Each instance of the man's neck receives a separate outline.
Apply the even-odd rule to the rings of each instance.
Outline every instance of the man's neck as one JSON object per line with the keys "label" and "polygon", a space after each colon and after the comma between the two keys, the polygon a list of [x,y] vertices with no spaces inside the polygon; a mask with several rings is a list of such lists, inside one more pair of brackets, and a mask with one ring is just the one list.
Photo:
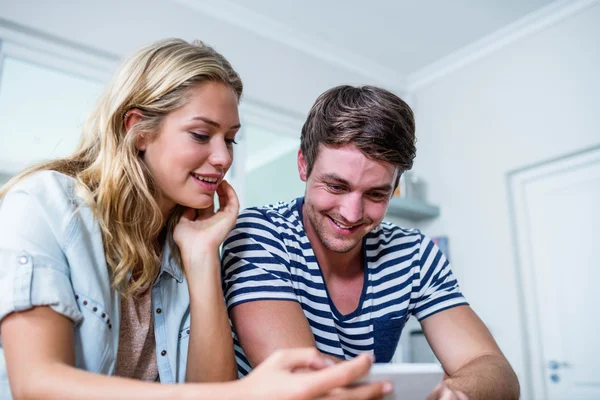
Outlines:
{"label": "man's neck", "polygon": [[362,253],[362,242],[358,244],[347,253],[340,253],[329,250],[322,243],[314,229],[309,219],[304,212],[303,221],[306,233],[317,260],[328,291],[328,295],[337,310],[343,315],[348,315],[355,311],[359,307],[362,294],[364,290],[364,269]]}

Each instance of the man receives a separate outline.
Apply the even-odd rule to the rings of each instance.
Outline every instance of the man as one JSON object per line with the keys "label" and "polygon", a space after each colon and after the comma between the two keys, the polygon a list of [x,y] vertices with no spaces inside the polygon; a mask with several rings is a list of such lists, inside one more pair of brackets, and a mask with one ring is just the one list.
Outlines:
{"label": "man", "polygon": [[245,210],[224,245],[223,274],[226,299],[235,333],[236,352],[240,373],[245,374],[278,348],[316,346],[321,352],[337,359],[351,358],[362,352],[372,352],[377,362],[389,362],[394,354],[404,324],[412,314],[420,321],[425,335],[447,375],[442,385],[432,394],[432,398],[510,399],[519,397],[519,385],[515,374],[487,329],[465,301],[447,260],[434,243],[417,230],[408,230],[382,221],[390,199],[402,173],[412,168],[415,151],[415,127],[413,113],[409,106],[394,94],[380,88],[340,86],[321,94],[312,108],[303,127],[298,162],[300,178],[306,182],[305,196],[287,203]]}

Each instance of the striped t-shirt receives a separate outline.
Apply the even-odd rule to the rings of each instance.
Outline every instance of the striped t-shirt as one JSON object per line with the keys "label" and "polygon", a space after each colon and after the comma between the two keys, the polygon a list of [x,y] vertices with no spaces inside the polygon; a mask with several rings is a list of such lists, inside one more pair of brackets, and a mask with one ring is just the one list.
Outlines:
{"label": "striped t-shirt", "polygon": [[[384,222],[364,237],[362,245],[364,264],[364,285],[357,310],[342,316],[329,297],[319,265],[303,226],[302,211],[303,197],[290,202],[244,210],[238,218],[236,226],[225,241],[222,261],[224,291],[228,309],[249,301],[264,300],[283,300],[299,302],[310,325],[318,348],[321,352],[341,358],[349,359],[363,352],[373,352],[377,362],[389,362],[393,357],[403,326],[411,314],[421,320],[437,312],[466,303],[446,258],[432,241],[417,230],[409,230]],[[246,375],[251,369],[234,331],[235,351],[240,375]]]}

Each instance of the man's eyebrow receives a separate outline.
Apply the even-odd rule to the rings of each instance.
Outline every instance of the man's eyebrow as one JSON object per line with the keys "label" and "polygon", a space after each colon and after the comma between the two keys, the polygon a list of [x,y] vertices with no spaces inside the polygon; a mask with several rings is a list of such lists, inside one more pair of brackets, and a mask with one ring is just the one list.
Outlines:
{"label": "man's eyebrow", "polygon": [[[345,179],[334,173],[322,174],[321,179],[327,181],[333,181],[347,186],[351,186],[350,182]],[[391,184],[386,184],[370,188],[369,187],[369,191],[383,191],[391,193],[393,189]]]}
{"label": "man's eyebrow", "polygon": [[391,193],[393,189],[392,185],[383,185],[379,186],[370,188],[370,191],[382,191]]}
{"label": "man's eyebrow", "polygon": [[349,182],[338,175],[334,173],[326,173],[321,176],[321,180],[334,181],[343,184],[347,186],[351,186]]}
{"label": "man's eyebrow", "polygon": [[[199,120],[204,122],[210,125],[220,129],[221,127],[221,125],[215,121],[212,120],[205,117],[199,116],[195,116],[197,117],[194,117],[190,120]],[[229,130],[237,129],[241,127],[241,124],[237,124],[230,127]]]}

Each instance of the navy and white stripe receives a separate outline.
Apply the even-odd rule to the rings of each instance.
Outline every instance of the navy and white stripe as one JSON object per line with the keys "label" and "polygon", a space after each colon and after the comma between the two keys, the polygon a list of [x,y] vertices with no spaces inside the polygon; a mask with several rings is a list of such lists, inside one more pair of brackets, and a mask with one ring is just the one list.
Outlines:
{"label": "navy and white stripe", "polygon": [[[459,289],[446,258],[435,244],[417,230],[407,230],[384,221],[363,239],[363,255],[365,262],[365,282],[358,308],[350,314],[341,315],[329,298],[320,269],[302,223],[302,197],[291,202],[244,210],[240,215],[235,228],[224,243],[223,254],[223,284],[228,310],[244,302],[271,299],[293,301],[300,303],[311,327],[318,349],[327,354],[348,359],[362,352],[373,352],[377,362],[389,362],[393,355],[404,324],[411,314],[421,320],[444,309],[467,304]],[[251,369],[234,332],[234,342],[240,375],[246,375]]]}

